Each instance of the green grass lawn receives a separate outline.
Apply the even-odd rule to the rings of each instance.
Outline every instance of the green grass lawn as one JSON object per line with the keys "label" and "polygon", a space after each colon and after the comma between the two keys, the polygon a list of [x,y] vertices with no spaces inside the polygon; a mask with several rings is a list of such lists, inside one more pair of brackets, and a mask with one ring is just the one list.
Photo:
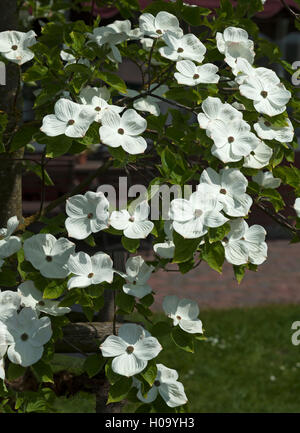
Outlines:
{"label": "green grass lawn", "polygon": [[[198,343],[194,354],[184,352],[176,347],[167,337],[160,340],[164,349],[159,355],[157,361],[177,370],[184,385],[189,399],[189,412],[197,412],[300,412],[300,346],[293,346],[291,342],[291,324],[295,321],[300,319],[300,305],[298,306],[273,306],[254,308],[225,310],[203,311],[200,316],[203,322],[207,340]],[[134,411],[135,406],[130,404],[126,406],[125,411],[130,412]],[[164,315],[156,315],[155,320],[162,320]],[[142,321],[139,315],[136,320]]]}

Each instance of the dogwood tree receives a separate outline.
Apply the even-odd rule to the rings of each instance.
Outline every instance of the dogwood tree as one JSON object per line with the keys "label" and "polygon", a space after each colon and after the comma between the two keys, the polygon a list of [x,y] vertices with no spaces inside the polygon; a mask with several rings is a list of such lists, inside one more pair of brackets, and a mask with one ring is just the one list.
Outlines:
{"label": "dogwood tree", "polygon": [[[160,363],[159,355],[163,348],[160,339],[169,336],[177,350],[190,353],[206,337],[196,301],[168,294],[164,299],[162,306],[167,321],[153,322],[151,307],[155,299],[150,277],[157,270],[169,271],[171,262],[177,271],[186,274],[204,262],[220,274],[225,261],[231,263],[239,283],[247,271],[255,271],[267,258],[266,230],[263,226],[246,222],[252,210],[258,207],[291,232],[295,243],[300,240],[300,171],[293,164],[297,142],[294,131],[300,121],[300,100],[288,77],[294,73],[292,66],[282,58],[277,46],[261,38],[252,16],[263,8],[263,2],[240,0],[235,8],[228,0],[222,0],[217,11],[187,5],[181,0],[168,3],[158,0],[138,14],[137,2],[117,1],[124,19],[105,26],[99,17],[93,20],[94,1],[89,9],[92,23],[65,20],[63,1],[52,10],[49,3],[29,1],[22,5],[23,25],[30,23],[29,17],[40,18],[42,35],[38,36],[30,28],[0,32],[0,52],[4,62],[16,64],[21,77],[15,98],[25,82],[35,92],[34,121],[22,124],[7,136],[6,130],[11,113],[0,112],[2,141],[0,151],[7,156],[21,149],[31,151],[33,141],[43,145],[42,159],[37,169],[22,161],[41,178],[43,185],[53,185],[46,171],[45,160],[104,147],[108,155],[103,164],[72,191],[46,206],[42,194],[40,211],[26,218],[10,215],[0,232],[0,283],[5,289],[0,292],[0,344],[1,412],[22,411],[34,411],[51,411],[54,394],[48,392],[46,384],[53,382],[52,362],[56,343],[63,338],[63,328],[69,321],[68,316],[74,304],[80,304],[89,323],[104,305],[104,289],[114,292],[114,316],[109,335],[99,342],[96,356],[85,353],[85,368],[90,377],[104,371],[111,385],[107,403],[129,400],[136,403],[138,412],[161,411],[179,412],[188,410],[188,392],[180,381],[180,372]],[[128,203],[127,209],[118,209],[102,192],[88,189],[92,180],[112,166],[141,173],[147,177],[147,194],[138,202]],[[177,185],[182,193],[187,184],[194,184],[194,190],[188,197],[178,196],[171,201],[167,217],[159,211],[159,218],[151,218],[152,186]],[[93,235],[104,232],[116,237],[131,256],[127,260],[123,270],[118,268],[107,253],[96,247]],[[8,381],[23,374],[28,367],[33,371],[41,385],[36,398],[29,393],[17,398]],[[140,73],[141,85],[139,89],[129,89],[117,72],[125,59],[135,63]],[[141,239],[151,240],[154,258],[145,261],[139,251]],[[278,190],[280,185],[288,185],[296,209],[289,208]],[[49,219],[46,215],[59,204],[64,204],[65,212]],[[82,251],[78,241],[85,241],[94,251],[92,255]],[[269,65],[279,64],[286,75],[279,77]],[[30,226],[35,222],[43,223],[40,233],[33,233]],[[262,57],[269,60],[267,66],[260,66]],[[294,226],[290,221],[289,215],[298,220]],[[143,322],[136,323],[136,311]],[[161,194],[159,204],[160,211],[164,198]]]}

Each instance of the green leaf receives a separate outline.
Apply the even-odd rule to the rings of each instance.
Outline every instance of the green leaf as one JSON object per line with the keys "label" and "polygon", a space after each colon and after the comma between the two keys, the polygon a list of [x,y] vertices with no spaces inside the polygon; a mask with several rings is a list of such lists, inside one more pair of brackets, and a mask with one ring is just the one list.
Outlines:
{"label": "green leaf", "polygon": [[285,207],[285,204],[283,199],[281,195],[277,190],[270,188],[269,189],[265,189],[261,191],[260,196],[261,197],[267,198],[272,204],[274,208],[276,211],[277,212]]}
{"label": "green leaf", "polygon": [[67,284],[66,281],[52,281],[45,289],[43,293],[43,298],[48,299],[55,299],[63,295],[63,294],[67,288]]}
{"label": "green leaf", "polygon": [[116,305],[122,310],[128,313],[130,313],[133,311],[135,303],[135,301],[134,297],[126,294],[125,294],[122,289],[118,294],[117,292],[116,301]]}
{"label": "green leaf", "polygon": [[238,284],[240,284],[243,279],[245,275],[246,265],[233,265],[233,268],[236,280],[237,280]]}
{"label": "green leaf", "polygon": [[203,22],[203,17],[208,15],[211,14],[211,9],[203,8],[198,6],[194,8],[186,6],[184,6],[182,11],[181,14],[182,19],[192,26],[200,26]]}
{"label": "green leaf", "polygon": [[122,377],[122,376],[116,373],[112,370],[111,363],[113,361],[110,361],[105,364],[105,374],[110,384],[113,385],[117,383]]}
{"label": "green leaf", "polygon": [[67,153],[72,144],[73,139],[64,135],[61,136],[52,138],[53,137],[48,137],[52,139],[50,140],[48,139],[46,145],[47,143],[47,150],[46,157],[51,158],[56,158]]}
{"label": "green leaf", "polygon": [[155,361],[149,361],[145,370],[144,370],[140,373],[146,382],[151,386],[153,385],[155,380],[157,376],[157,369]]}
{"label": "green leaf", "polygon": [[25,161],[25,165],[27,169],[28,170],[33,172],[41,179],[43,179],[43,175],[44,177],[44,182],[46,186],[53,186],[54,184],[52,180],[46,170],[44,168],[44,174],[43,173],[41,165],[30,161]]}
{"label": "green leaf", "polygon": [[127,88],[125,83],[121,78],[114,74],[106,71],[107,72],[98,72],[98,77],[108,84],[113,88],[117,90],[118,92],[126,94],[127,92]]}
{"label": "green leaf", "polygon": [[106,362],[106,359],[101,356],[102,355],[96,353],[96,354],[91,355],[87,358],[86,359],[83,365],[83,368],[90,378],[94,376],[100,372],[104,366]]}
{"label": "green leaf", "polygon": [[192,258],[194,253],[197,249],[201,240],[201,238],[193,239],[186,239],[184,238],[175,231],[173,233],[173,240],[175,245],[175,249],[173,262],[175,263],[179,263],[187,261]]}
{"label": "green leaf", "polygon": [[10,381],[14,380],[24,375],[26,371],[26,368],[21,366],[17,364],[10,363],[7,370],[6,374],[6,378],[9,382]]}
{"label": "green leaf", "polygon": [[124,248],[131,253],[135,253],[139,247],[140,244],[140,240],[138,239],[131,239],[124,236],[122,236],[121,241]]}
{"label": "green leaf", "polygon": [[167,335],[171,333],[172,329],[172,327],[168,322],[160,321],[153,325],[153,326],[151,329],[151,335],[155,337],[159,337]]}
{"label": "green leaf", "polygon": [[32,366],[32,368],[34,372],[37,376],[40,382],[47,382],[54,383],[53,378],[53,372],[51,366],[51,365],[41,360],[40,361]]}
{"label": "green leaf", "polygon": [[118,382],[110,387],[107,403],[107,404],[121,401],[125,399],[128,393],[132,386],[132,378],[122,377]]}
{"label": "green leaf", "polygon": [[0,272],[0,286],[6,287],[5,286],[9,287],[13,287],[17,285],[16,276],[16,272],[15,272],[10,269],[6,268],[2,268],[2,269]]}
{"label": "green leaf", "polygon": [[171,335],[172,339],[176,345],[180,348],[185,351],[194,353],[194,339],[192,335],[185,332],[178,326],[177,325],[172,331]]}
{"label": "green leaf", "polygon": [[89,246],[93,247],[97,246],[96,245],[94,238],[92,234],[90,234],[85,240],[84,238],[84,242],[88,244]]}
{"label": "green leaf", "polygon": [[209,242],[212,243],[223,240],[230,231],[230,225],[229,223],[225,223],[224,225],[219,227],[213,228],[209,228],[208,231]]}
{"label": "green leaf", "polygon": [[220,273],[222,273],[222,268],[224,261],[225,257],[225,253],[224,248],[221,242],[219,241],[212,244],[205,244],[204,250],[202,254],[202,259],[206,261],[210,267]]}
{"label": "green leaf", "polygon": [[18,130],[13,136],[10,146],[10,151],[15,151],[25,146],[32,141],[32,138],[33,134],[37,132],[37,127],[30,124],[25,124],[21,126]]}

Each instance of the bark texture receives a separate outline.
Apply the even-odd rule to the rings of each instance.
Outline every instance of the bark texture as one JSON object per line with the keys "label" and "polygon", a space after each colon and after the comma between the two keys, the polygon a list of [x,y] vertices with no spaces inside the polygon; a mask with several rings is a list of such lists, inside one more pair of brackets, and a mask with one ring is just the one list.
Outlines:
{"label": "bark texture", "polygon": [[[20,70],[19,66],[9,61],[6,66],[6,84],[0,87],[0,110],[8,115],[8,125],[3,137],[4,144],[6,149],[5,153],[0,154],[0,227],[5,226],[8,218],[15,215],[20,219],[22,215],[22,181],[21,162],[15,160],[23,157],[23,149],[9,154],[9,145],[13,132],[16,130],[22,119],[21,107]],[[17,0],[1,0],[0,31],[13,30],[18,30]]]}

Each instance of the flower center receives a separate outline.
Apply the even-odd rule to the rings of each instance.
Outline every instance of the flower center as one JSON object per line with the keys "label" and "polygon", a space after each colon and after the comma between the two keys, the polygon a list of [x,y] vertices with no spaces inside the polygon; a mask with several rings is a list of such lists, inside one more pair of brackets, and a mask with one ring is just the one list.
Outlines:
{"label": "flower center", "polygon": [[228,241],[230,240],[226,237],[222,240],[226,243],[230,242]]}
{"label": "flower center", "polygon": [[124,129],[123,128],[119,128],[118,131],[119,134],[123,135],[124,133]]}
{"label": "flower center", "polygon": [[130,222],[134,222],[135,220],[133,216],[130,216],[129,220]]}
{"label": "flower center", "polygon": [[177,50],[178,53],[182,53],[184,51],[183,48],[179,47]]}
{"label": "flower center", "polygon": [[41,300],[41,301],[38,302],[38,305],[41,306],[45,306],[45,302]]}
{"label": "flower center", "polygon": [[93,217],[93,213],[89,213],[87,216],[88,219],[92,219]]}
{"label": "flower center", "polygon": [[262,92],[261,90],[261,95],[263,98],[267,98],[268,94],[268,92],[263,90]]}
{"label": "flower center", "polygon": [[233,136],[229,136],[228,138],[228,142],[230,143],[234,142],[234,137]]}
{"label": "flower center", "polygon": [[225,195],[227,193],[226,189],[222,188],[221,188],[219,192],[220,192],[220,193]]}
{"label": "flower center", "polygon": [[24,341],[28,340],[29,337],[28,334],[24,333],[21,335],[21,340]]}
{"label": "flower center", "polygon": [[72,119],[70,119],[67,124],[70,125],[72,125],[76,122]]}
{"label": "flower center", "polygon": [[203,213],[204,212],[200,209],[196,209],[194,212],[194,214],[196,217],[200,217]]}
{"label": "flower center", "polygon": [[51,262],[52,261],[52,257],[50,256],[46,256],[46,261]]}
{"label": "flower center", "polygon": [[18,48],[18,46],[16,45],[14,45],[10,48],[13,50],[17,50]]}
{"label": "flower center", "polygon": [[127,353],[129,354],[133,353],[134,349],[134,347],[132,346],[128,346],[126,350]]}
{"label": "flower center", "polygon": [[177,320],[181,320],[182,319],[181,316],[177,315],[176,318]]}
{"label": "flower center", "polygon": [[159,387],[160,385],[160,381],[159,380],[155,380],[154,385],[154,386]]}
{"label": "flower center", "polygon": [[251,150],[250,155],[254,156],[256,154],[254,153],[256,152],[252,151]]}
{"label": "flower center", "polygon": [[195,73],[197,74],[194,74],[193,79],[198,79],[199,78],[199,74]]}
{"label": "flower center", "polygon": [[162,34],[162,30],[158,29],[156,31],[157,34]]}
{"label": "flower center", "polygon": [[245,237],[241,237],[241,239],[239,240],[245,241]]}
{"label": "flower center", "polygon": [[88,274],[88,278],[92,278],[94,276],[94,272],[93,274],[92,272]]}
{"label": "flower center", "polygon": [[97,106],[96,108],[95,106],[95,111],[99,112],[100,110],[101,112],[101,107]]}
{"label": "flower center", "polygon": [[268,121],[266,121],[264,122],[265,126],[270,127],[271,125],[272,124]]}

